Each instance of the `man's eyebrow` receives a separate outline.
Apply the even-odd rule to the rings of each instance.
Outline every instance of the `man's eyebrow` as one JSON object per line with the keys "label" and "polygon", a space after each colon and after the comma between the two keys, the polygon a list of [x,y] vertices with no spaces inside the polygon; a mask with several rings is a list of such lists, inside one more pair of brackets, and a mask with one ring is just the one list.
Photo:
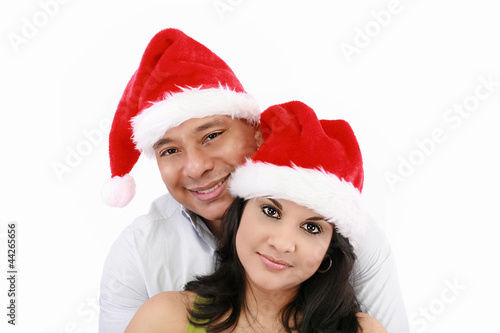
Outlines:
{"label": "man's eyebrow", "polygon": [[[214,127],[220,126],[225,124],[226,123],[224,119],[218,118],[203,124],[197,127],[192,132],[197,133],[205,131]],[[166,137],[159,140],[153,145],[153,149],[155,150],[164,145],[168,144],[172,141],[174,141],[170,138]]]}
{"label": "man's eyebrow", "polygon": [[172,140],[169,138],[163,138],[159,140],[153,145],[153,149],[155,150],[162,146],[167,144],[171,142]]}
{"label": "man's eyebrow", "polygon": [[224,119],[218,118],[201,125],[194,129],[194,132],[200,132],[222,125],[226,123]]}

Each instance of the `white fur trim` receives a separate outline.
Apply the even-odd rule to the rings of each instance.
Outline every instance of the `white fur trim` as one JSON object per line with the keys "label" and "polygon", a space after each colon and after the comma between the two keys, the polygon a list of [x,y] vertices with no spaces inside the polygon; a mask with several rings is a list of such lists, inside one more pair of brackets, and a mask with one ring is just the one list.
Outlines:
{"label": "white fur trim", "polygon": [[153,146],[158,140],[162,138],[166,131],[171,128],[179,125],[188,119],[197,118],[202,118],[215,115],[226,115],[236,118],[246,119],[249,123],[257,124],[260,116],[260,109],[256,101],[248,93],[240,93],[233,91],[228,88],[220,87],[219,89],[183,88],[182,92],[173,94],[167,93],[161,101],[154,103],[149,107],[145,109],[131,120],[133,128],[133,140],[137,149],[150,157],[154,156]]}
{"label": "white fur trim", "polygon": [[353,246],[366,229],[364,213],[361,202],[361,194],[351,183],[341,180],[336,176],[321,170],[308,169],[295,166],[287,167],[248,160],[244,165],[236,169],[230,179],[229,187],[231,195],[247,199],[259,197],[267,197],[292,201],[308,208],[323,216],[336,227],[339,233],[348,238]]}
{"label": "white fur trim", "polygon": [[121,208],[127,205],[133,198],[136,190],[136,186],[134,178],[128,174],[127,174],[122,177],[118,176],[113,177],[107,180],[103,185],[101,193],[102,201],[109,206],[113,207],[117,207]]}

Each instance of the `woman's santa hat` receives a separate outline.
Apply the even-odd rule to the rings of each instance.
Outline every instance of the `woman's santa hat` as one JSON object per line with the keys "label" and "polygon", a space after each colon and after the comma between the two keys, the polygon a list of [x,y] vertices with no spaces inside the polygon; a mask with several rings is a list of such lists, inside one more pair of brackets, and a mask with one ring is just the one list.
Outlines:
{"label": "woman's santa hat", "polygon": [[229,185],[231,195],[247,199],[258,197],[266,197],[289,200],[306,207],[325,217],[328,221],[334,224],[338,232],[355,244],[358,237],[364,230],[362,213],[361,194],[364,177],[361,152],[355,136],[349,124],[343,120],[319,120],[313,110],[302,102],[293,101],[287,103],[270,107],[261,114],[260,124],[265,141],[249,160],[242,166],[236,169],[231,178]]}
{"label": "woman's santa hat", "polygon": [[109,152],[112,178],[107,181],[103,188],[102,195],[103,201],[111,206],[122,207],[128,204],[135,194],[135,182],[129,174],[142,152],[149,156],[154,156],[153,145],[171,128],[179,125],[188,119],[219,115],[226,115],[236,118],[246,119],[250,123],[257,123],[260,113],[260,108],[254,99],[246,92],[234,73],[226,63],[206,47],[176,29],[164,29],[154,36],[147,47],[137,70],[130,80],[119,103],[112,125],[109,138]]}

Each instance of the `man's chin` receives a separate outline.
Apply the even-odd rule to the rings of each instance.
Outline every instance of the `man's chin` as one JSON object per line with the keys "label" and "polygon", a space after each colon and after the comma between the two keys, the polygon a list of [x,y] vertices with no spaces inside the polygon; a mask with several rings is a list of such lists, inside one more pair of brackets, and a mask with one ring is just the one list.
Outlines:
{"label": "man's chin", "polygon": [[204,222],[219,221],[221,220],[224,213],[228,206],[229,205],[224,205],[221,203],[212,203],[211,202],[210,207],[199,208],[197,207],[193,209],[188,209],[195,214],[201,218]]}

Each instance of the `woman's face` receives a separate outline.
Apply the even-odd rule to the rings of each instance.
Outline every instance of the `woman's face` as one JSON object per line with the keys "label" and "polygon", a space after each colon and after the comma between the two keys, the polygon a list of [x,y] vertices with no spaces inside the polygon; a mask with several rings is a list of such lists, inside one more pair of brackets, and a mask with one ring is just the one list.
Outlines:
{"label": "woman's face", "polygon": [[315,273],[323,260],[332,238],[334,227],[321,216],[309,209],[287,200],[260,197],[248,201],[244,209],[236,238],[236,248],[238,256],[246,272],[247,279],[251,286],[270,291],[276,291],[293,290]]}

